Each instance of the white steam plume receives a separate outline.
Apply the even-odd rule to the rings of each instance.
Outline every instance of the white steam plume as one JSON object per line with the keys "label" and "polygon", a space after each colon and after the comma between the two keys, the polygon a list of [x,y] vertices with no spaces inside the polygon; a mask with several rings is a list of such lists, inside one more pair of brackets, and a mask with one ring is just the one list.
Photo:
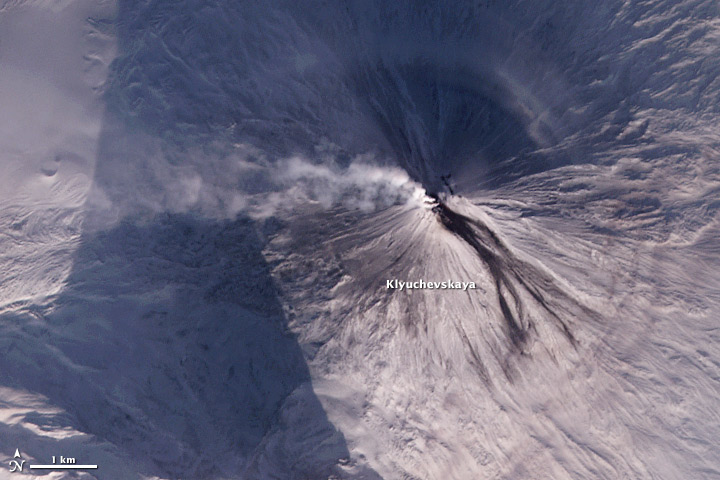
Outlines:
{"label": "white steam plume", "polygon": [[[259,219],[290,212],[303,205],[314,204],[328,209],[339,206],[368,213],[394,205],[414,204],[420,206],[427,197],[423,188],[402,169],[377,165],[370,155],[357,156],[346,166],[340,166],[334,155],[320,154],[317,161],[298,156],[271,161],[260,151],[251,146],[236,144],[233,153],[221,155],[202,152],[187,152],[170,162],[161,149],[142,147],[133,157],[135,162],[124,161],[122,170],[114,170],[112,177],[96,183],[94,191],[88,202],[101,227],[108,227],[120,218],[141,212],[153,214],[163,212],[182,213],[193,212],[209,218],[226,219],[244,215]],[[126,151],[123,159],[129,158]]]}

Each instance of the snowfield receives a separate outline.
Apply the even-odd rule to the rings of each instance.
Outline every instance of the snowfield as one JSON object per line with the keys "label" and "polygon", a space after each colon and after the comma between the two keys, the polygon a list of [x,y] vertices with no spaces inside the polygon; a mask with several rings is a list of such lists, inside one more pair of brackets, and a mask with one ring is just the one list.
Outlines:
{"label": "snowfield", "polygon": [[[6,467],[20,449],[27,479],[369,479],[720,479],[720,142],[720,6],[712,0],[586,1],[367,1],[15,0],[0,3],[0,435],[1,478],[23,478]],[[387,289],[392,280],[474,283],[475,289]],[[29,469],[61,454],[99,469],[74,472]]]}

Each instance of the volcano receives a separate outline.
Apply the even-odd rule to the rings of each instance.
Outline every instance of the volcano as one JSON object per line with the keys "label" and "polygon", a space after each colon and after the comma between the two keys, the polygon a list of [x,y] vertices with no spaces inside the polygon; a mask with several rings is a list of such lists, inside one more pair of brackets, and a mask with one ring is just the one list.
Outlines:
{"label": "volcano", "polygon": [[261,480],[270,479],[720,479],[720,362],[720,222],[720,110],[720,9],[709,0],[588,1],[584,0],[378,1],[14,0],[0,4],[0,235],[0,349],[0,448],[11,468],[0,470],[2,479],[28,472],[36,478]]}

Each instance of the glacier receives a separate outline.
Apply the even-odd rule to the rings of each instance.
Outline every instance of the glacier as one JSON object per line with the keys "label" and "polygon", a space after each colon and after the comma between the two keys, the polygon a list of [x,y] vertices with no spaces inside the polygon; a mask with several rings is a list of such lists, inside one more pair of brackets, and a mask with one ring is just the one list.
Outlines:
{"label": "glacier", "polygon": [[[588,1],[580,0],[377,1],[7,0],[0,3],[0,266],[0,428],[1,478],[21,478],[6,467],[18,448],[29,466],[63,454],[99,468],[80,471],[23,471],[28,478],[139,479],[720,479],[720,262],[719,5],[709,0]],[[388,282],[421,280],[475,285],[458,289],[388,288]]]}

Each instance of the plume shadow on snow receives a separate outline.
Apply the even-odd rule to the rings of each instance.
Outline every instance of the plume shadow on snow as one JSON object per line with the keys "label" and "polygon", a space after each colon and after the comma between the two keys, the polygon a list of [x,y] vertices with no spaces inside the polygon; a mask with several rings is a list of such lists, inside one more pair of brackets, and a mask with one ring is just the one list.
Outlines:
{"label": "plume shadow on snow", "polygon": [[[312,389],[309,373],[298,342],[289,331],[269,269],[260,251],[261,243],[253,222],[247,219],[222,222],[204,221],[189,215],[162,214],[150,222],[123,221],[111,230],[85,235],[66,288],[49,304],[31,313],[3,319],[24,331],[24,335],[2,335],[5,353],[0,359],[4,386],[43,395],[51,404],[65,411],[59,419],[65,424],[113,446],[128,457],[135,473],[176,478],[318,478],[337,473],[337,460],[350,458],[343,436],[331,425]],[[102,478],[127,478],[127,472],[104,472]]]}
{"label": "plume shadow on snow", "polygon": [[[204,157],[192,158],[188,151],[212,137],[221,143],[226,125],[261,113],[249,107],[255,99],[245,83],[239,82],[231,54],[238,41],[253,43],[246,37],[236,37],[232,11],[244,20],[235,6],[221,2],[222,8],[200,2],[141,2],[120,0],[115,23],[119,51],[105,86],[106,113],[98,147],[93,184],[105,192],[101,208],[89,201],[87,218],[73,268],[61,293],[34,315],[25,315],[16,321],[39,335],[24,335],[15,346],[18,358],[0,360],[0,368],[13,366],[24,375],[8,379],[7,386],[40,394],[67,412],[75,429],[89,434],[129,458],[134,474],[175,478],[323,478],[333,475],[351,478],[356,474],[374,478],[374,473],[352,463],[343,435],[332,426],[312,389],[309,372],[298,341],[288,329],[277,291],[262,253],[262,226],[241,215],[219,220],[187,206],[175,209],[153,202],[155,193],[163,197],[172,186],[152,169],[153,156],[179,152],[162,165],[165,173],[197,165],[203,174],[224,168],[220,165],[202,164]],[[101,210],[131,203],[108,222]],[[188,187],[170,200],[192,195]],[[155,139],[167,150],[154,151]],[[256,40],[268,33],[258,30]],[[342,460],[344,473],[336,466]],[[230,32],[232,39],[219,38]]]}

